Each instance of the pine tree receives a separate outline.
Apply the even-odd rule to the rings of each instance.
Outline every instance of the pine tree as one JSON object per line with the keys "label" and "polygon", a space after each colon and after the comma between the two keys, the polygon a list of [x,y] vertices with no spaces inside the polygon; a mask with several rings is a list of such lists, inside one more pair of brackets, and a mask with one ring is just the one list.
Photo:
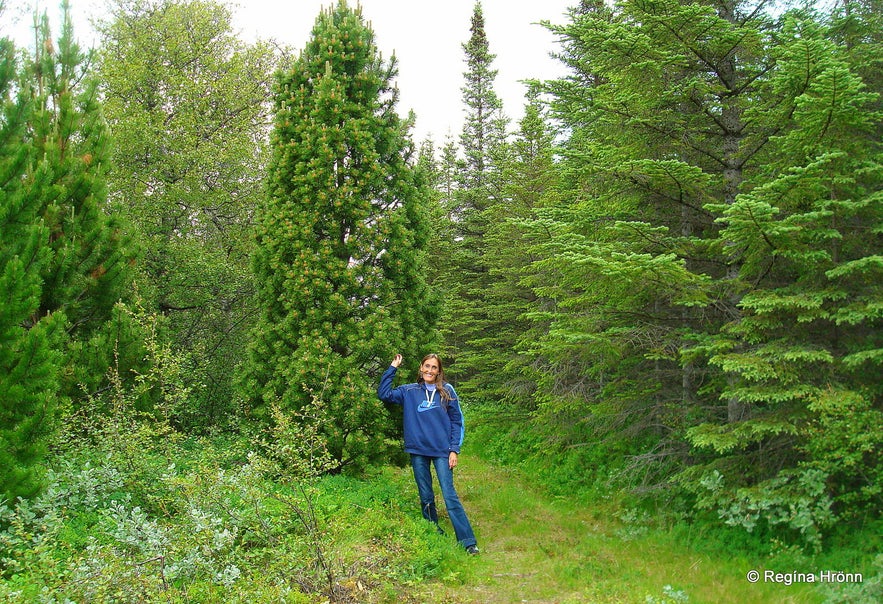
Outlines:
{"label": "pine tree", "polygon": [[318,16],[310,39],[291,70],[279,74],[275,96],[276,112],[267,202],[259,211],[257,245],[254,262],[262,313],[250,351],[250,360],[243,386],[256,414],[264,415],[272,404],[289,413],[297,413],[315,398],[326,412],[322,433],[339,469],[388,453],[384,438],[390,429],[388,418],[375,393],[375,379],[396,351],[413,361],[424,346],[434,343],[435,312],[429,287],[424,247],[429,236],[425,207],[429,200],[425,176],[412,165],[408,125],[396,115],[395,61],[385,62],[376,48],[373,33],[358,10],[342,2]]}
{"label": "pine tree", "polygon": [[[62,392],[68,395],[79,393],[84,388],[95,392],[114,359],[115,335],[103,332],[117,302],[131,294],[132,268],[135,258],[124,221],[107,207],[106,177],[110,160],[110,136],[100,106],[96,79],[88,72],[89,58],[75,42],[69,4],[63,1],[61,34],[54,43],[46,15],[35,22],[37,44],[27,66],[25,84],[33,107],[28,142],[33,148],[26,183],[40,198],[44,223],[49,232],[49,256],[41,271],[42,286],[39,314],[63,312],[68,321],[66,329],[70,339],[66,357],[67,370]],[[46,173],[44,180],[30,180],[30,174],[39,174]]]}
{"label": "pine tree", "polygon": [[[32,496],[40,489],[40,474],[37,465],[46,449],[45,433],[55,409],[60,359],[57,349],[64,313],[45,314],[40,311],[43,267],[49,262],[48,230],[42,220],[42,201],[38,193],[48,186],[51,174],[44,165],[30,171],[33,148],[28,142],[28,125],[33,119],[33,104],[21,88],[21,71],[16,60],[15,47],[9,39],[0,40],[0,182],[0,324],[0,501]],[[24,175],[30,175],[29,183],[25,184]]]}

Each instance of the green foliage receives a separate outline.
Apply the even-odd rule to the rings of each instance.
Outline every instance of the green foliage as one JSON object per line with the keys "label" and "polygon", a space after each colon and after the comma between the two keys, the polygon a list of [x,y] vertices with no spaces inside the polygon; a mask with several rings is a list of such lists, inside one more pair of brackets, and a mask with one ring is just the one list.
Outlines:
{"label": "green foliage", "polygon": [[374,43],[374,34],[359,13],[342,2],[318,16],[311,39],[291,69],[279,73],[275,95],[276,111],[268,196],[257,217],[257,246],[253,260],[262,315],[255,330],[241,390],[256,415],[266,417],[274,404],[290,415],[308,406],[315,395],[326,407],[322,433],[337,470],[350,466],[358,468],[390,451],[384,438],[391,426],[371,380],[397,351],[413,360],[421,343],[434,340],[435,307],[426,281],[425,246],[429,236],[425,210],[428,194],[422,172],[413,166],[406,124],[396,115],[395,62],[384,63]]}
{"label": "green foliage", "polygon": [[[772,535],[819,547],[836,518],[856,518],[879,509],[879,277],[880,192],[879,97],[858,75],[871,73],[854,58],[879,56],[878,38],[848,36],[820,14],[794,11],[775,16],[740,2],[713,4],[624,2],[612,7],[584,4],[567,25],[552,28],[564,41],[563,61],[572,69],[570,77],[547,84],[552,110],[566,132],[556,189],[523,225],[519,242],[527,245],[533,261],[520,280],[535,294],[523,316],[534,322],[519,343],[536,382],[534,416],[557,447],[587,447],[631,455],[616,468],[617,482],[656,493],[681,484],[694,493],[705,492],[700,477],[717,470],[729,484],[700,505],[745,528],[766,522]],[[868,22],[862,9],[849,27]]]}
{"label": "green foliage", "polygon": [[[174,419],[179,416],[180,409],[190,404],[191,391],[187,379],[188,365],[184,354],[175,350],[162,333],[164,318],[137,305],[129,307],[120,303],[116,307],[117,322],[124,327],[120,332],[138,340],[142,362],[134,368],[117,362],[105,371],[109,387],[102,392],[88,396],[79,407],[67,411],[63,427],[56,436],[56,449],[73,453],[81,448],[87,451],[96,449],[105,455],[107,463],[124,472],[126,489],[140,508],[150,511],[164,508],[168,494],[154,476],[173,463],[176,445],[184,437],[175,428]],[[153,455],[144,455],[145,450],[164,454],[164,459]]]}
{"label": "green foliage", "polygon": [[[439,300],[444,299],[444,338],[452,372],[476,401],[471,441],[504,466],[518,466],[567,504],[609,512],[617,526],[595,539],[573,507],[554,508],[579,524],[579,537],[547,538],[573,555],[564,565],[536,541],[536,518],[515,525],[524,493],[508,485],[488,500],[487,522],[557,564],[551,575],[585,587],[589,571],[621,599],[635,594],[603,581],[603,541],[616,537],[615,560],[642,560],[666,538],[728,561],[743,554],[782,568],[837,568],[866,573],[863,584],[818,590],[828,601],[879,601],[883,422],[881,131],[883,52],[879,0],[847,0],[823,14],[800,9],[771,14],[749,2],[582,2],[558,28],[569,77],[545,84],[549,106],[534,87],[517,135],[508,143],[480,4],[476,4],[466,54],[462,159],[450,139],[436,165],[429,145],[415,162],[407,122],[396,115],[395,61],[383,62],[360,12],[342,2],[321,14],[298,61],[280,71],[272,96],[268,75],[283,59],[266,44],[245,45],[232,34],[230,9],[210,1],[116,0],[103,31],[99,86],[73,39],[67,2],[61,37],[52,41],[46,19],[38,19],[32,57],[0,40],[0,599],[11,601],[397,601],[427,578],[453,584],[470,578],[455,545],[417,515],[409,473],[385,468],[366,481],[347,475],[399,448],[391,419],[374,396],[374,379],[395,351],[413,360],[438,345]],[[254,334],[240,391],[263,432],[251,442],[185,438],[182,428],[206,430],[242,419],[232,384],[250,332]],[[649,603],[707,597],[656,574],[639,585]],[[147,261],[137,263],[120,210],[131,215]],[[270,148],[264,144],[270,98],[276,115]],[[113,171],[105,114],[116,138]],[[678,522],[668,537],[650,523]],[[609,503],[629,498],[624,512]]]}
{"label": "green foliage", "polygon": [[34,111],[29,142],[33,147],[34,173],[45,170],[46,180],[37,179],[28,185],[38,186],[46,226],[50,232],[49,243],[52,259],[41,274],[45,284],[41,304],[42,311],[64,310],[70,322],[70,331],[74,334],[88,333],[104,320],[128,283],[126,274],[130,258],[125,253],[121,222],[118,217],[107,213],[105,181],[109,158],[109,136],[99,104],[96,81],[86,71],[89,57],[81,51],[74,40],[69,7],[66,1],[63,5],[63,27],[57,42],[53,42],[46,15],[36,25],[36,38],[40,41],[28,63],[24,84],[31,94]]}
{"label": "green foliage", "polygon": [[873,561],[873,575],[867,573],[861,582],[850,583],[840,586],[825,585],[823,589],[826,595],[825,604],[873,604],[883,598],[883,554],[879,554]]}
{"label": "green foliage", "polygon": [[835,517],[831,509],[832,501],[827,492],[827,475],[819,470],[801,468],[794,470],[783,470],[774,477],[752,487],[731,488],[726,486],[723,474],[716,472],[704,476],[699,483],[705,491],[698,494],[696,506],[700,509],[714,509],[725,523],[732,526],[739,526],[751,533],[761,522],[773,527],[782,527],[799,534],[800,538],[816,552],[821,550],[823,532],[834,524]]}
{"label": "green foliage", "polygon": [[492,66],[497,55],[490,52],[490,43],[487,36],[483,10],[480,2],[475,2],[470,21],[470,39],[462,45],[467,66],[462,89],[462,98],[466,111],[466,117],[460,139],[461,150],[465,156],[465,169],[460,178],[459,200],[454,214],[463,221],[461,227],[465,236],[474,237],[481,234],[471,229],[481,225],[479,214],[487,208],[495,183],[490,176],[497,170],[492,157],[496,149],[505,142],[507,120],[502,111],[502,103],[494,89],[497,72]]}
{"label": "green foliage", "polygon": [[883,495],[883,469],[879,457],[879,435],[883,429],[883,411],[873,408],[868,398],[855,392],[828,389],[819,394],[808,406],[813,415],[802,447],[810,460],[809,465],[829,476],[829,489],[841,518],[851,520],[862,517],[863,510],[874,507]]}
{"label": "green foliage", "polygon": [[91,55],[81,51],[75,40],[68,2],[62,2],[62,32],[54,42],[45,14],[35,22],[36,45],[26,62],[22,85],[31,97],[33,112],[29,120],[31,127],[25,142],[30,146],[30,169],[24,174],[25,184],[40,201],[42,218],[48,231],[48,262],[42,266],[41,314],[62,311],[66,315],[70,347],[66,350],[65,369],[61,376],[61,396],[74,396],[82,387],[91,392],[105,386],[101,381],[102,370],[96,375],[82,370],[90,365],[109,366],[114,350],[103,345],[108,341],[101,336],[117,302],[129,295],[136,258],[125,221],[107,205],[107,176],[110,165],[110,134],[105,121],[96,80],[89,70]]}
{"label": "green foliage", "polygon": [[36,48],[17,62],[13,45],[3,39],[0,81],[3,161],[0,170],[0,268],[0,290],[5,298],[0,320],[0,368],[3,373],[0,434],[2,442],[2,497],[32,496],[38,488],[36,464],[43,453],[59,402],[77,393],[79,388],[97,389],[103,369],[94,374],[83,369],[92,366],[107,367],[113,351],[102,336],[116,301],[123,296],[130,281],[131,255],[120,219],[107,211],[105,181],[108,159],[108,136],[98,101],[95,82],[86,71],[87,58],[74,42],[69,4],[62,3],[63,27],[57,42],[53,42],[46,17],[35,21]]}
{"label": "green foliage", "polygon": [[[121,458],[106,453],[111,441],[80,447],[75,456],[54,459],[47,477],[48,488],[35,500],[0,506],[0,597],[9,602],[53,601],[134,602],[163,598],[171,601],[312,602],[319,598],[347,601],[381,598],[385,592],[393,602],[400,585],[450,574],[463,557],[453,541],[442,539],[411,505],[401,505],[414,486],[404,473],[387,470],[368,482],[342,476],[323,478],[302,491],[298,482],[280,486],[265,474],[270,462],[251,451],[246,441],[193,439],[165,445],[143,441],[142,457],[151,458],[153,490],[164,493],[162,507],[144,508],[128,469],[118,465]],[[331,585],[315,556],[317,544],[333,568]],[[301,523],[299,506],[308,506],[312,528]],[[167,453],[172,450],[174,463],[168,464]]]}
{"label": "green foliage", "polygon": [[275,462],[280,479],[285,483],[316,478],[330,471],[334,466],[334,460],[327,449],[327,444],[322,435],[322,427],[332,421],[321,398],[315,398],[308,405],[291,416],[278,406],[273,404],[271,411],[273,422],[268,434],[269,440],[264,445],[271,459]]}
{"label": "green foliage", "polygon": [[[861,81],[847,66],[841,51],[824,39],[819,27],[802,15],[785,16],[779,68],[772,86],[784,88],[799,80],[794,102],[793,125],[773,141],[782,152],[763,182],[723,211],[724,236],[744,250],[741,275],[757,285],[742,298],[743,317],[724,328],[732,348],[714,353],[709,360],[731,378],[721,396],[737,399],[752,407],[751,416],[735,424],[715,426],[699,425],[687,435],[694,445],[726,450],[785,445],[779,456],[794,460],[798,451],[808,455],[795,476],[823,476],[826,488],[812,491],[820,508],[827,508],[833,495],[848,517],[879,506],[880,460],[872,451],[879,446],[879,438],[859,436],[867,429],[877,431],[880,422],[877,351],[880,345],[876,307],[881,296],[874,243],[881,218],[875,199],[880,186],[879,145],[866,139],[879,116],[865,110],[876,97],[867,93]],[[788,496],[791,470],[781,470],[777,477],[760,483]],[[805,70],[807,58],[814,61],[814,78],[798,80],[798,70]],[[860,480],[843,472],[840,462],[858,464]],[[857,413],[847,422],[837,419],[850,407]],[[773,512],[767,520],[778,522]]]}
{"label": "green foliage", "polygon": [[470,442],[479,455],[503,468],[518,469],[534,479],[537,486],[554,495],[586,501],[605,496],[610,493],[612,486],[624,486],[620,477],[625,467],[624,455],[630,451],[623,445],[588,444],[573,447],[571,439],[583,429],[582,425],[573,426],[570,432],[558,431],[550,434],[545,418],[541,415],[532,420],[529,416],[506,414],[506,410],[485,402],[477,404],[470,412]]}
{"label": "green foliage", "polygon": [[444,207],[448,222],[448,236],[443,242],[444,249],[442,258],[446,261],[437,276],[443,284],[444,299],[442,327],[444,354],[449,366],[466,385],[465,395],[475,391],[469,380],[478,380],[484,370],[483,363],[492,353],[487,339],[503,322],[490,307],[489,289],[493,286],[494,279],[490,273],[491,259],[484,240],[492,223],[505,218],[506,214],[498,215],[492,209],[493,204],[504,199],[504,164],[509,151],[506,145],[508,121],[494,86],[497,71],[492,67],[496,56],[491,52],[481,2],[475,2],[470,21],[470,38],[462,45],[466,64],[462,97],[465,112],[463,128],[459,138],[461,158],[451,144],[444,151],[444,172],[453,175],[452,188],[445,196]]}
{"label": "green foliage", "polygon": [[43,265],[48,262],[48,250],[45,245],[49,233],[41,219],[41,202],[33,190],[23,185],[22,174],[28,170],[29,148],[22,144],[32,107],[25,95],[15,93],[19,73],[14,46],[4,37],[0,42],[0,152],[0,294],[4,302],[0,306],[0,499],[13,501],[16,497],[33,495],[40,487],[40,474],[36,465],[45,451],[44,431],[53,411],[59,359],[56,334],[64,320],[63,314],[41,316],[39,310],[42,282],[39,276]]}
{"label": "green foliage", "polygon": [[109,3],[111,17],[99,25],[102,41],[98,56],[98,68],[108,121],[115,134],[114,159],[116,168],[109,176],[110,199],[115,208],[123,208],[135,224],[144,256],[139,283],[140,295],[167,317],[168,334],[175,347],[188,353],[191,364],[188,380],[194,391],[190,407],[178,409],[177,424],[198,431],[234,423],[238,410],[232,381],[255,316],[253,277],[248,264],[253,245],[253,215],[261,193],[267,158],[267,124],[270,119],[271,73],[282,60],[269,42],[247,43],[236,37],[230,8],[215,1],[121,0]]}
{"label": "green foliage", "polygon": [[511,401],[520,408],[530,409],[534,406],[535,376],[530,367],[532,357],[523,349],[519,349],[519,341],[542,331],[534,325],[525,311],[537,305],[537,296],[523,280],[527,268],[536,257],[530,251],[539,236],[525,224],[534,216],[535,210],[548,203],[558,181],[554,163],[553,134],[535,88],[527,96],[525,115],[511,144],[494,149],[492,157],[499,173],[502,192],[490,201],[481,218],[488,225],[481,242],[482,262],[487,271],[471,319],[478,322],[478,328],[461,360],[467,368],[465,379],[458,384],[465,391],[486,400]]}

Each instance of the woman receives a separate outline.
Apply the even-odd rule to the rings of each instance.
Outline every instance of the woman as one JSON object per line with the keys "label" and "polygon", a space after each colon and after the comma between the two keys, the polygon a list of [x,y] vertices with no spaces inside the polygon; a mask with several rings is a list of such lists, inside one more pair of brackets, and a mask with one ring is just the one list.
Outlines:
{"label": "woman", "polygon": [[390,366],[382,375],[378,389],[378,397],[384,402],[402,405],[404,412],[404,431],[405,451],[409,453],[421,504],[423,516],[437,525],[438,518],[430,468],[433,464],[445,500],[446,508],[458,541],[470,555],[479,553],[475,536],[453,485],[453,470],[456,466],[464,434],[463,419],[456,393],[451,385],[445,382],[441,359],[435,354],[426,355],[421,363],[417,382],[393,388],[392,384],[398,368],[403,360],[400,354],[395,356]]}

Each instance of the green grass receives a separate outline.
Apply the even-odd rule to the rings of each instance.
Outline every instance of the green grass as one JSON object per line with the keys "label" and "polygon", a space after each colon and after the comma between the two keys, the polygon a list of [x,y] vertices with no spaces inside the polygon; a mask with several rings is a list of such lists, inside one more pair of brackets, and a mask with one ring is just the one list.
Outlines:
{"label": "green grass", "polygon": [[635,530],[618,519],[618,511],[608,504],[586,506],[562,497],[553,498],[541,493],[517,472],[503,470],[486,461],[469,456],[466,451],[457,475],[458,489],[479,537],[482,555],[478,558],[461,561],[473,579],[457,583],[437,581],[425,585],[414,596],[414,602],[487,603],[524,602],[677,602],[667,594],[686,596],[688,602],[736,602],[815,603],[823,600],[812,585],[780,586],[748,583],[746,572],[763,566],[761,561],[735,556],[724,557],[694,552],[691,547],[677,542],[670,533],[656,529]]}

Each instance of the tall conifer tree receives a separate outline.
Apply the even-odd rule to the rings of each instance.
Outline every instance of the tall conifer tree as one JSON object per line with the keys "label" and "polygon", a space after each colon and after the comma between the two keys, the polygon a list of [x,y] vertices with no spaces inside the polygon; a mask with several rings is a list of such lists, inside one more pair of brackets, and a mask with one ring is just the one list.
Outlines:
{"label": "tall conifer tree", "polygon": [[87,72],[87,57],[74,40],[69,5],[63,4],[63,22],[60,37],[54,43],[45,15],[40,21],[36,30],[38,41],[28,77],[34,104],[32,143],[35,148],[34,162],[44,162],[52,171],[53,185],[42,192],[53,258],[43,274],[45,285],[41,306],[44,312],[63,309],[71,323],[69,331],[75,334],[87,332],[102,324],[123,290],[129,259],[124,257],[120,243],[124,236],[119,219],[106,213],[106,174],[109,159],[110,137],[100,107],[95,78]]}
{"label": "tall conifer tree", "polygon": [[49,257],[41,274],[43,282],[40,305],[41,314],[63,311],[68,321],[66,331],[69,337],[62,393],[78,397],[84,388],[91,392],[101,388],[108,367],[115,362],[115,349],[122,357],[127,353],[116,348],[117,334],[108,332],[115,304],[131,294],[132,265],[136,258],[124,220],[107,207],[106,179],[110,161],[110,134],[103,115],[95,76],[89,71],[90,58],[75,41],[69,3],[62,2],[62,24],[59,37],[54,40],[45,14],[34,22],[36,44],[25,71],[25,85],[31,97],[33,112],[27,143],[32,146],[32,173],[47,171],[46,182],[29,185],[39,190],[45,224],[49,231]]}
{"label": "tall conifer tree", "polygon": [[491,51],[481,2],[475,3],[470,23],[470,38],[463,46],[467,68],[464,74],[464,84],[462,88],[462,98],[466,112],[465,121],[460,138],[461,149],[465,157],[465,169],[461,177],[463,195],[458,211],[468,214],[474,211],[478,213],[486,209],[492,198],[493,192],[491,178],[495,168],[491,153],[505,140],[507,121],[503,112],[503,105],[494,87],[498,71],[492,67],[496,56]]}
{"label": "tall conifer tree", "polygon": [[[650,4],[625,0],[613,7],[585,1],[562,33],[571,76],[554,84],[555,107],[569,131],[562,174],[567,196],[562,205],[542,210],[536,229],[551,235],[533,277],[535,292],[555,305],[535,315],[551,327],[533,346],[539,365],[547,366],[537,392],[549,421],[573,427],[570,443],[605,439],[633,449],[633,476],[657,485],[684,469],[672,460],[694,464],[679,476],[709,506],[740,524],[744,518],[787,524],[818,544],[817,531],[831,519],[833,497],[872,509],[879,496],[879,438],[855,438],[845,418],[852,415],[860,432],[879,433],[880,421],[879,373],[879,323],[872,310],[879,301],[880,150],[875,99],[848,64],[862,53],[846,44],[833,43],[820,15],[798,10],[774,16],[755,4],[731,0],[709,3],[658,2]],[[866,56],[879,56],[872,35],[862,39]]]}
{"label": "tall conifer tree", "polygon": [[[765,165],[763,181],[722,210],[723,236],[741,249],[741,278],[752,285],[740,302],[743,318],[724,327],[710,362],[735,378],[727,394],[749,404],[752,412],[736,425],[708,422],[689,431],[690,440],[722,454],[730,468],[734,458],[751,457],[751,449],[771,442],[783,448],[778,456],[792,465],[739,497],[753,502],[785,491],[815,498],[820,509],[830,500],[842,517],[863,515],[883,504],[883,458],[875,453],[883,442],[883,339],[879,309],[883,301],[883,149],[879,137],[881,113],[872,111],[879,99],[849,67],[849,50],[826,39],[826,29],[809,14],[792,13],[784,16],[775,82],[779,90],[790,88],[796,100],[788,127],[775,142],[778,153]],[[807,64],[813,65],[813,77],[803,79]]]}
{"label": "tall conifer tree", "polygon": [[486,31],[484,13],[480,2],[476,1],[470,23],[470,38],[463,44],[466,66],[462,96],[466,117],[460,139],[461,158],[456,188],[453,192],[450,217],[453,222],[452,262],[446,274],[447,291],[444,320],[446,345],[458,378],[467,379],[478,372],[480,361],[472,352],[481,352],[472,343],[484,337],[488,328],[484,297],[489,283],[483,239],[488,227],[488,207],[501,196],[500,154],[504,152],[508,122],[494,87],[497,71],[493,66],[496,56],[492,53]]}
{"label": "tall conifer tree", "polygon": [[[118,347],[119,325],[113,321],[115,304],[130,295],[133,263],[137,260],[124,220],[107,207],[106,178],[110,162],[110,135],[102,111],[95,77],[90,71],[90,57],[75,41],[69,2],[62,2],[61,34],[54,40],[45,14],[35,20],[35,46],[24,67],[23,83],[33,106],[26,142],[31,148],[30,165],[25,177],[27,185],[40,199],[44,224],[49,229],[47,262],[43,264],[40,315],[63,312],[66,318],[65,368],[60,392],[61,396],[80,397],[83,391],[94,392],[104,387],[106,370],[120,357],[127,357],[128,351]],[[46,172],[39,180],[34,176]]]}
{"label": "tall conifer tree", "polygon": [[502,194],[495,197],[485,212],[486,231],[481,244],[488,273],[482,301],[485,320],[480,336],[471,342],[473,361],[481,370],[463,388],[484,391],[496,400],[517,401],[518,407],[507,405],[510,409],[524,411],[532,407],[533,375],[527,368],[530,362],[519,343],[526,338],[533,339],[532,324],[524,315],[537,305],[536,295],[523,281],[532,262],[536,258],[530,249],[536,241],[535,234],[525,225],[553,194],[558,175],[554,161],[553,136],[536,86],[528,92],[524,116],[511,144],[498,149],[508,149],[508,154],[498,153],[493,157],[499,166]]}
{"label": "tall conifer tree", "polygon": [[292,68],[279,75],[275,94],[276,114],[267,201],[259,212],[255,268],[263,314],[255,332],[244,388],[257,414],[265,413],[268,405],[279,405],[285,412],[296,413],[315,399],[321,404],[325,420],[321,430],[339,469],[388,452],[384,437],[390,428],[384,409],[376,397],[374,379],[396,351],[413,360],[424,347],[433,345],[435,313],[427,283],[424,247],[429,235],[426,218],[427,182],[412,163],[408,126],[396,113],[395,61],[384,62],[361,12],[342,1],[318,15],[309,41]]}
{"label": "tall conifer tree", "polygon": [[49,174],[44,168],[34,172],[29,186],[25,186],[24,175],[28,173],[32,148],[26,143],[28,122],[32,119],[33,106],[20,87],[20,72],[16,59],[15,47],[9,39],[3,38],[0,42],[0,181],[0,303],[0,500],[11,500],[19,496],[29,497],[39,489],[39,474],[35,467],[45,450],[44,430],[55,406],[59,357],[55,348],[55,337],[64,318],[63,314],[44,315],[39,311],[42,286],[41,273],[49,258],[48,232],[41,218],[42,203],[38,193],[47,182]]}
{"label": "tall conifer tree", "polygon": [[[38,457],[57,403],[85,387],[95,387],[113,361],[114,344],[103,332],[111,318],[114,306],[127,290],[131,259],[121,222],[105,210],[105,184],[109,139],[100,109],[95,82],[86,71],[86,57],[74,41],[69,4],[64,1],[61,35],[53,41],[46,16],[35,19],[35,49],[17,69],[9,42],[4,42],[2,89],[4,106],[3,133],[2,212],[0,216],[2,251],[4,305],[0,323],[3,376],[3,455],[11,455],[10,472],[22,473],[5,487],[8,493],[32,493],[35,487],[29,468]],[[64,337],[49,337],[62,324]]]}

